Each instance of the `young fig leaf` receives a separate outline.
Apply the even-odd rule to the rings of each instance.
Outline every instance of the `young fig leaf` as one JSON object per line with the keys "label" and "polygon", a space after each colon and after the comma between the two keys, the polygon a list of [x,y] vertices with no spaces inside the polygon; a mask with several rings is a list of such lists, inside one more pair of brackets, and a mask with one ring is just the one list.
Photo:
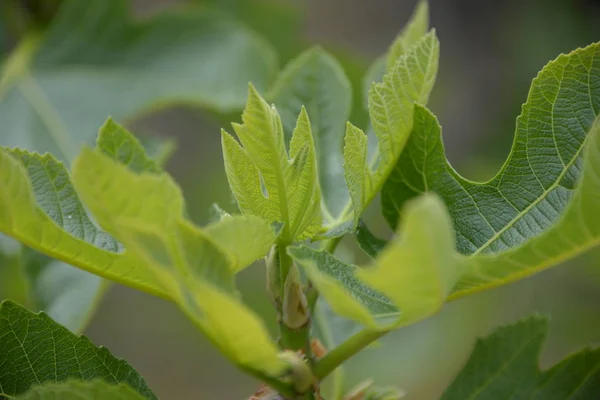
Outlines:
{"label": "young fig leaf", "polygon": [[274,103],[281,117],[285,136],[288,143],[302,107],[304,106],[311,119],[311,128],[314,140],[317,159],[319,181],[321,189],[325,223],[338,218],[349,200],[349,195],[343,177],[343,155],[344,127],[350,115],[352,94],[350,82],[337,60],[323,49],[317,47],[308,50],[298,56],[285,67],[268,96]]}
{"label": "young fig leaf", "polygon": [[278,222],[283,223],[281,240],[288,243],[312,237],[321,228],[321,195],[316,164],[316,156],[310,122],[306,110],[302,108],[294,129],[290,143],[289,156],[285,146],[282,122],[276,109],[266,103],[254,88],[250,86],[247,105],[242,116],[243,124],[233,124],[234,129],[240,140],[241,145],[231,136],[223,130],[222,138],[225,168],[230,186],[242,213],[259,216],[273,223]]}

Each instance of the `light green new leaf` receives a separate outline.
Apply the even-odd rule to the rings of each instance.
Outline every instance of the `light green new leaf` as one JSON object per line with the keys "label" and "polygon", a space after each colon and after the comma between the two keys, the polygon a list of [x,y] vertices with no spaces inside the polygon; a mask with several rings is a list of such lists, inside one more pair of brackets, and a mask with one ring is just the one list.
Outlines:
{"label": "light green new leaf", "polygon": [[59,159],[69,161],[76,155],[81,144],[89,144],[93,140],[95,127],[100,126],[108,114],[119,120],[130,119],[161,107],[185,103],[228,113],[243,107],[247,82],[251,81],[261,89],[265,89],[276,69],[276,57],[270,46],[252,32],[220,13],[197,7],[162,12],[148,19],[135,22],[129,12],[129,0],[67,0],[62,3],[55,19],[43,36],[26,38],[3,65],[0,74],[0,116],[4,129],[0,144],[40,152],[50,152]]}
{"label": "light green new leaf", "polygon": [[271,226],[262,219],[258,217],[250,215],[244,216],[233,216],[227,215],[221,221],[205,226],[205,231],[217,245],[224,249],[231,259],[232,272],[237,273],[260,258],[264,257],[268,250],[272,245],[281,231],[281,224],[276,224]]}
{"label": "light green new leaf", "polygon": [[242,145],[225,131],[221,132],[226,174],[231,188],[242,213],[259,216],[271,222],[280,222],[284,224],[281,236],[283,241],[288,242],[310,238],[320,229],[322,220],[320,208],[321,197],[317,174],[316,156],[310,122],[304,107],[300,112],[290,143],[289,159],[285,146],[282,122],[275,108],[268,105],[251,84],[247,104],[242,116],[243,124],[232,124]]}
{"label": "light green new leaf", "polygon": [[74,335],[42,313],[35,314],[8,300],[0,303],[0,392],[0,396],[16,396],[26,392],[33,386],[51,382],[57,383],[75,379],[83,381],[98,380],[113,384],[121,383],[126,384],[146,399],[157,399],[139,373],[124,361],[113,357],[107,349],[93,345],[86,337]]}
{"label": "light green new leaf", "polygon": [[[150,160],[133,151],[120,151],[133,143],[110,134],[119,130],[106,129],[100,139],[101,143],[94,151],[86,149],[77,159],[72,172],[77,194],[63,165],[49,155],[41,156],[16,150],[0,149],[0,193],[1,209],[7,212],[0,214],[0,229],[36,250],[117,282],[174,300],[197,321],[210,338],[233,360],[261,377],[277,375],[282,363],[277,357],[277,350],[259,319],[238,300],[234,288],[234,272],[239,271],[246,263],[265,255],[278,235],[268,222],[255,217],[233,217],[223,220],[222,224],[233,224],[238,228],[223,248],[223,236],[231,227],[210,226],[215,238],[197,228],[183,217],[184,203],[179,188],[165,173],[136,172],[119,161],[123,156],[139,167],[148,168]],[[86,214],[78,194],[85,200],[95,219],[105,228],[110,229],[111,234],[97,227]],[[250,235],[254,235],[252,252],[242,255],[236,252]]]}
{"label": "light green new leaf", "polygon": [[498,400],[503,399],[526,400],[560,400],[593,399],[600,393],[600,349],[593,350],[587,349],[571,355],[548,370],[540,371],[538,365],[541,352],[548,330],[547,321],[538,317],[534,317],[499,329],[487,338],[478,341],[465,367],[443,395],[441,400]]}
{"label": "light green new leaf", "polygon": [[[267,222],[257,217],[229,217],[205,230],[198,229],[183,217],[183,199],[177,186],[167,174],[138,174],[106,157],[102,152],[85,149],[74,161],[73,180],[82,198],[102,227],[119,239],[130,253],[141,259],[147,271],[160,281],[164,290],[198,326],[207,337],[232,361],[260,378],[277,377],[284,372],[285,364],[278,357],[278,350],[259,317],[240,301],[234,283],[234,274],[243,267],[242,262],[249,262],[265,255],[276,239],[276,234]],[[255,248],[248,254],[243,254],[235,246],[247,248],[243,240],[251,240]],[[259,238],[248,239],[252,235],[263,235]],[[224,234],[231,234],[227,243]]]}
{"label": "light green new leaf", "polygon": [[338,61],[323,49],[317,47],[308,50],[301,54],[286,66],[271,90],[268,97],[275,105],[281,117],[285,136],[288,142],[303,105],[311,119],[311,125],[316,151],[325,222],[338,218],[349,200],[349,195],[343,179],[343,155],[344,127],[350,115],[352,94],[350,83]]}
{"label": "light green new leaf", "polygon": [[453,298],[518,279],[556,264],[599,243],[600,234],[600,43],[558,57],[546,66],[535,79],[521,115],[517,120],[517,129],[511,154],[497,176],[485,183],[471,182],[458,175],[445,158],[439,123],[431,113],[422,107],[416,107],[414,128],[408,144],[383,190],[382,199],[384,213],[389,223],[395,225],[403,202],[426,191],[433,191],[442,197],[447,205],[455,227],[459,252],[468,256],[465,260],[467,270],[454,290]]}
{"label": "light green new leaf", "polygon": [[395,239],[380,253],[371,267],[362,269],[352,265],[345,264],[326,252],[322,252],[303,246],[290,248],[289,253],[304,269],[321,294],[328,302],[336,313],[358,322],[371,329],[386,330],[416,322],[438,311],[446,299],[458,277],[458,258],[453,250],[454,242],[450,222],[442,202],[434,196],[426,196],[408,204],[405,212],[407,216]]}
{"label": "light green new leaf", "polygon": [[368,104],[368,94],[371,87],[374,83],[382,81],[384,74],[392,70],[400,57],[408,52],[410,48],[416,44],[429,30],[429,6],[427,0],[420,0],[417,5],[407,24],[402,31],[393,42],[386,53],[375,60],[368,69],[363,80],[363,88],[365,104]]}
{"label": "light green new leaf", "polygon": [[59,383],[49,383],[33,387],[24,394],[14,398],[17,400],[142,400],[145,398],[133,390],[128,386],[123,384],[114,385],[99,380],[84,382],[72,380]]}
{"label": "light green new leaf", "polygon": [[144,268],[143,264],[130,253],[122,252],[122,246],[111,236],[97,227],[88,217],[69,179],[69,175],[63,165],[48,154],[42,156],[22,151],[0,148],[0,208],[4,211],[0,215],[0,231],[49,256],[111,280],[117,281],[159,296],[168,297],[155,277]]}
{"label": "light green new leaf", "polygon": [[369,108],[372,125],[378,140],[377,150],[371,159],[367,159],[367,136],[359,129],[349,124],[346,133],[344,152],[344,161],[345,175],[351,198],[355,225],[364,209],[380,189],[397,161],[412,130],[414,103],[426,104],[437,74],[439,51],[439,44],[433,30],[417,42],[410,50],[399,58],[393,68],[385,74],[383,82],[372,85],[369,95]]}
{"label": "light green new leaf", "polygon": [[[39,215],[31,209],[30,216],[16,215],[14,224],[10,227],[5,220],[2,230],[35,248],[53,256],[57,246],[52,244],[53,237],[60,241],[66,234],[80,239],[86,244],[79,248],[73,247],[66,253],[60,255],[60,259],[67,262],[76,254],[91,258],[86,261],[87,269],[101,267],[102,257],[96,259],[99,249],[105,250],[103,257],[123,259],[122,255],[116,253],[123,249],[116,240],[101,230],[90,220],[69,180],[69,176],[63,165],[49,155],[42,156],[18,150],[4,150],[6,155],[11,155],[22,164],[32,185],[34,204],[30,205],[41,209]],[[56,321],[75,332],[79,332],[83,329],[107,286],[99,277],[74,268],[62,262],[37,254],[30,249],[23,248],[21,264],[29,283],[31,300],[35,307],[45,311]],[[128,132],[109,119],[100,130],[97,145],[100,150],[132,169],[156,172],[160,170],[159,166],[146,155],[140,143]],[[20,204],[21,199],[12,197],[3,199],[3,202],[14,202],[10,207],[15,210],[19,210],[26,205]],[[46,244],[39,242],[38,234],[46,229],[55,231],[46,238]],[[17,227],[17,225],[28,220],[40,222],[39,231],[36,225]],[[5,170],[1,178],[10,179],[10,173]],[[64,230],[56,231],[56,224]],[[93,258],[93,267],[88,265]],[[92,245],[89,255],[85,249],[89,249]],[[44,217],[45,213],[51,220]]]}
{"label": "light green new leaf", "polygon": [[390,71],[395,65],[397,61],[402,55],[407,53],[412,46],[416,43],[426,34],[429,29],[429,6],[427,0],[420,0],[407,24],[402,31],[393,42],[386,56],[386,71]]}

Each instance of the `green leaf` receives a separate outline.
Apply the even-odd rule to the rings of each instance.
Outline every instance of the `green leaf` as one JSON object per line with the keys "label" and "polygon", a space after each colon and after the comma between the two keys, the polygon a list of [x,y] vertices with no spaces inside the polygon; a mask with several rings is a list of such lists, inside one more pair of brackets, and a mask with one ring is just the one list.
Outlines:
{"label": "green leaf", "polygon": [[387,243],[387,241],[378,238],[370,232],[365,223],[361,220],[359,223],[355,232],[355,236],[360,248],[372,258],[375,259],[379,253],[383,250]]}
{"label": "green leaf", "polygon": [[597,244],[600,237],[600,187],[599,182],[600,168],[600,44],[595,44],[559,57],[544,68],[534,80],[527,101],[519,118],[513,148],[502,170],[488,182],[476,183],[461,177],[446,160],[439,123],[429,111],[422,107],[416,106],[414,128],[408,144],[383,190],[382,201],[384,214],[390,224],[395,225],[400,214],[398,210],[406,200],[430,190],[441,196],[447,205],[456,230],[458,251],[466,256],[466,271],[454,291],[454,298],[519,279],[565,260]]}
{"label": "green leaf", "polygon": [[49,383],[39,386],[35,386],[24,394],[14,398],[17,400],[143,400],[144,398],[128,386],[123,384],[114,385],[100,380],[94,380],[86,382],[72,380],[59,383]]}
{"label": "green leaf", "polygon": [[548,326],[546,321],[537,316],[499,329],[487,338],[478,341],[465,367],[443,395],[442,400],[464,399],[481,400],[511,399],[520,400],[529,399],[533,400],[552,399],[560,400],[591,399],[596,397],[600,389],[600,349],[592,350],[586,349],[572,355],[546,371],[540,371],[538,365],[542,347],[547,335]]}
{"label": "green leaf", "polygon": [[254,87],[250,85],[247,105],[242,116],[243,124],[232,124],[242,145],[226,132],[222,131],[222,140],[226,173],[230,186],[242,213],[259,216],[271,222],[280,222],[284,224],[281,239],[287,243],[312,237],[321,228],[320,191],[318,183],[315,151],[310,122],[303,107],[291,138],[289,157],[285,148],[282,122],[275,108],[268,105],[260,96]]}
{"label": "green leaf", "polygon": [[305,270],[311,280],[336,313],[360,323],[370,329],[379,330],[386,330],[410,324],[431,315],[440,309],[458,278],[458,259],[453,249],[454,243],[450,221],[440,200],[434,196],[426,196],[408,204],[405,212],[407,216],[397,235],[375,260],[372,267],[363,269],[343,263],[327,252],[315,250],[305,246],[293,247],[287,251]]}
{"label": "green leaf", "polygon": [[25,392],[33,386],[49,382],[62,382],[73,379],[84,380],[100,379],[108,383],[122,383],[128,385],[146,399],[157,399],[141,376],[127,363],[112,356],[106,348],[94,346],[86,337],[74,335],[65,328],[53,321],[43,313],[35,314],[8,300],[0,303],[0,363],[2,367],[0,375],[0,396],[15,396]]}
{"label": "green leaf", "polygon": [[243,108],[247,82],[252,81],[258,88],[265,89],[276,69],[276,57],[270,46],[252,32],[222,14],[198,7],[165,11],[143,21],[134,21],[129,14],[129,2],[125,0],[95,0],[91,1],[65,0],[44,36],[26,38],[5,64],[0,77],[0,118],[5,129],[1,139],[3,145],[24,148],[42,153],[47,151],[68,162],[76,155],[81,144],[92,142],[95,128],[109,115],[119,120],[131,119],[161,107],[176,104],[188,104],[212,109],[221,112],[229,112]]}
{"label": "green leaf", "polygon": [[[234,282],[234,274],[245,265],[240,264],[265,255],[276,239],[276,234],[269,223],[257,217],[232,216],[202,231],[184,218],[183,198],[177,186],[167,174],[138,174],[115,162],[98,150],[84,149],[74,162],[73,180],[81,196],[101,226],[117,238],[126,248],[125,254],[131,254],[142,262],[143,268],[157,280],[163,289],[197,325],[208,338],[232,361],[259,378],[276,378],[283,373],[286,365],[278,356],[279,351],[260,318],[240,301]],[[254,250],[243,243],[253,235],[262,235],[253,239]],[[242,249],[248,250],[249,254],[241,254]]]}
{"label": "green leaf", "polygon": [[[124,259],[133,264],[132,258],[118,253],[123,248],[115,239],[96,227],[86,212],[69,180],[69,176],[63,165],[49,155],[42,156],[18,150],[1,150],[6,157],[10,157],[23,167],[24,171],[16,164],[14,172],[4,171],[2,178],[6,183],[7,192],[2,202],[21,215],[14,215],[14,222],[10,222],[10,218],[2,221],[2,230],[37,249],[63,261],[56,261],[27,249],[22,250],[21,264],[30,286],[29,295],[36,308],[46,311],[51,318],[75,332],[82,331],[108,285],[100,277],[76,269],[67,264],[77,255],[85,270],[97,273],[100,268],[112,271],[110,276],[114,279],[115,269],[103,264],[107,256],[111,259]],[[135,171],[160,172],[158,164],[146,155],[140,143],[127,131],[109,119],[101,129],[97,145],[101,151]],[[32,193],[23,198],[13,197],[8,188],[11,184],[15,187],[30,180]],[[74,242],[67,246],[56,246],[64,240],[72,242],[73,238],[79,239],[80,247]],[[29,205],[19,203],[26,200],[30,201]],[[32,207],[41,209],[39,215]],[[26,191],[26,185],[17,189]],[[155,279],[148,276],[151,282]],[[17,178],[11,182],[11,177]],[[143,274],[143,268],[138,268]]]}
{"label": "green leaf", "polygon": [[400,57],[392,69],[386,73],[382,83],[372,85],[369,95],[369,108],[372,125],[378,140],[378,146],[373,158],[368,159],[367,137],[361,130],[349,124],[346,131],[344,154],[345,175],[351,198],[355,224],[357,223],[361,213],[381,188],[395,164],[412,130],[414,102],[425,104],[429,97],[437,72],[439,52],[439,44],[433,30],[418,41],[407,53]]}
{"label": "green leaf", "polygon": [[349,195],[343,179],[343,155],[344,127],[350,115],[352,94],[350,83],[338,61],[323,49],[316,47],[302,53],[285,67],[268,96],[275,105],[281,117],[285,136],[288,141],[303,105],[311,119],[311,125],[316,151],[325,221],[338,218],[349,200]]}
{"label": "green leaf", "polygon": [[237,273],[252,263],[265,256],[281,231],[281,224],[276,224],[272,226],[265,223],[261,218],[250,215],[245,216],[227,216],[220,221],[209,225],[205,227],[205,231],[213,240],[218,245],[225,250],[231,259],[231,267],[233,273]]}
{"label": "green leaf", "polygon": [[427,0],[420,0],[417,5],[409,21],[402,31],[393,42],[386,56],[386,72],[392,69],[402,55],[407,53],[411,47],[415,44],[426,34],[429,29],[429,6]]}

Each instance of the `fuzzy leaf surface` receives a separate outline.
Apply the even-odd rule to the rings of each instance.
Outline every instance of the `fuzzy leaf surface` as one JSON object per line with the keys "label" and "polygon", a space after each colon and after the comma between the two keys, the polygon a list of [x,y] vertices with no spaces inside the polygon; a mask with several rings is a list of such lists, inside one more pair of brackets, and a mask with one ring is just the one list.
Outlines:
{"label": "fuzzy leaf surface", "polygon": [[[76,333],[84,330],[109,283],[98,276],[75,268],[63,262],[55,260],[27,248],[22,251],[21,264],[30,285],[29,296],[39,310],[43,310],[58,323]],[[158,173],[161,169],[157,162],[147,155],[145,149],[134,136],[109,118],[100,130],[97,146],[102,152],[136,172],[144,171]],[[74,193],[70,193],[65,200],[57,189],[57,210],[63,207],[68,208],[71,201],[76,201]],[[44,195],[50,196],[52,189],[61,186],[65,189],[69,184],[64,173],[58,185],[53,187],[49,186],[44,189]],[[161,146],[155,146],[153,150],[158,158],[164,150],[160,150]],[[81,215],[85,215],[83,210]]]}
{"label": "fuzzy leaf surface", "polygon": [[393,68],[385,74],[382,82],[372,85],[369,95],[369,112],[373,128],[378,141],[377,148],[372,157],[368,157],[367,135],[358,128],[348,124],[345,137],[344,156],[345,177],[352,201],[355,225],[361,213],[381,188],[395,164],[412,130],[414,103],[426,104],[437,74],[439,51],[439,43],[433,30],[420,39],[408,52],[399,58]]}
{"label": "fuzzy leaf surface", "polygon": [[109,383],[121,383],[126,384],[138,393],[140,398],[157,399],[141,376],[127,363],[112,356],[106,348],[94,346],[86,337],[74,335],[42,313],[35,314],[8,300],[0,303],[0,395],[13,397],[24,393],[33,386],[51,382],[56,383],[74,379],[86,381],[96,379]]}
{"label": "fuzzy leaf surface", "polygon": [[463,369],[441,398],[443,400],[465,399],[478,400],[496,400],[509,398],[516,400],[570,400],[595,398],[600,390],[600,349],[586,349],[571,355],[549,369],[541,372],[538,365],[543,345],[547,335],[548,323],[543,319],[536,316],[512,325],[500,328],[487,338],[478,340],[470,357]]}
{"label": "fuzzy leaf surface", "polygon": [[[240,216],[227,218],[221,222],[225,227],[215,224],[205,231],[198,228],[184,218],[184,201],[178,187],[167,174],[140,171],[144,169],[159,169],[151,160],[132,150],[131,143],[109,133],[122,131],[107,129],[100,139],[101,144],[94,150],[86,148],[74,162],[72,181],[63,165],[50,155],[43,156],[18,150],[0,149],[2,209],[10,212],[0,214],[0,229],[36,250],[97,275],[175,301],[195,320],[207,335],[233,361],[255,372],[275,375],[282,362],[277,358],[277,350],[258,317],[240,302],[234,288],[234,274],[248,263],[265,255],[277,237],[279,229],[258,217]],[[102,228],[98,227],[85,212],[80,196],[85,200],[85,205]],[[226,244],[223,236],[227,231],[231,233]],[[252,235],[252,249],[246,243]],[[245,247],[248,251],[243,254],[236,252]],[[126,158],[133,168],[122,163]]]}
{"label": "fuzzy leaf surface", "polygon": [[259,216],[273,223],[283,223],[282,240],[289,242],[311,238],[321,227],[321,195],[318,179],[316,155],[311,126],[306,110],[302,108],[294,129],[290,143],[289,156],[285,146],[282,122],[277,110],[266,102],[251,85],[249,91],[248,101],[242,117],[243,124],[232,124],[241,144],[225,131],[221,132],[226,174],[231,188],[242,213]]}
{"label": "fuzzy leaf surface", "polygon": [[488,182],[478,183],[462,178],[449,164],[444,154],[440,125],[431,112],[417,105],[415,113],[415,126],[408,144],[383,190],[382,197],[383,211],[389,223],[394,226],[400,215],[399,211],[404,201],[428,191],[436,192],[447,205],[456,230],[458,252],[468,256],[466,271],[456,288],[454,296],[459,296],[518,279],[558,263],[597,244],[600,237],[600,122],[600,44],[594,44],[558,58],[547,65],[534,80],[527,101],[517,122],[517,129],[511,153],[499,174]]}

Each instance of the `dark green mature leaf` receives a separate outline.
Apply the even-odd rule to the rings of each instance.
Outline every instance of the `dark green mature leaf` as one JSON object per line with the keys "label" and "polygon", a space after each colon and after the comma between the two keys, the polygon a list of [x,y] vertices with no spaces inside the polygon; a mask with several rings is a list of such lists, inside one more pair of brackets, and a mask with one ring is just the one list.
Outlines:
{"label": "dark green mature leaf", "polygon": [[0,304],[0,395],[15,396],[24,393],[34,385],[49,382],[61,382],[72,379],[83,380],[100,379],[109,383],[123,383],[128,385],[147,399],[157,399],[141,376],[129,364],[112,356],[107,349],[94,346],[86,337],[74,335],[42,313],[35,314],[10,301],[5,301]]}
{"label": "dark green mature leaf", "polygon": [[594,44],[559,57],[544,68],[533,82],[528,99],[517,122],[517,130],[512,151],[502,170],[490,181],[482,183],[471,182],[457,174],[445,158],[439,123],[431,113],[422,107],[416,107],[414,128],[408,144],[383,190],[382,199],[384,214],[391,225],[395,226],[400,208],[405,201],[424,192],[433,191],[441,196],[448,207],[456,229],[458,251],[469,256],[467,270],[454,292],[456,296],[517,279],[559,262],[598,243],[600,236],[598,216],[600,201],[600,149],[600,44]]}
{"label": "dark green mature leaf", "polygon": [[387,243],[387,241],[377,238],[368,228],[365,223],[361,220],[359,223],[355,232],[355,236],[360,248],[372,258],[375,259],[377,256],[384,248]]}
{"label": "dark green mature leaf", "polygon": [[500,329],[488,337],[478,341],[465,367],[444,394],[441,400],[498,400],[502,399],[523,400],[557,400],[594,399],[600,392],[600,349],[592,350],[586,349],[572,355],[546,371],[540,371],[538,365],[543,343],[546,338],[548,328],[546,320],[534,317]]}
{"label": "dark green mature leaf", "polygon": [[95,130],[109,114],[120,120],[134,117],[165,105],[185,103],[227,112],[243,108],[248,80],[261,89],[265,89],[276,68],[275,55],[268,45],[251,32],[219,13],[197,8],[164,12],[144,21],[132,21],[126,0],[65,0],[53,23],[43,37],[31,37],[25,40],[4,65],[0,82],[0,119],[5,130],[0,140],[2,144],[42,152],[49,151],[60,159],[71,161],[82,143],[91,143]]}
{"label": "dark green mature leaf", "polygon": [[319,181],[321,188],[325,222],[338,218],[349,200],[349,194],[344,182],[343,157],[344,127],[350,115],[352,95],[350,83],[342,68],[335,58],[321,48],[313,48],[304,52],[286,66],[276,82],[268,97],[275,105],[281,117],[285,135],[288,143],[303,105],[310,117],[317,158],[317,165],[319,172]]}
{"label": "dark green mature leaf", "polygon": [[85,382],[72,380],[59,383],[49,383],[39,386],[35,386],[24,394],[14,398],[17,400],[142,400],[145,398],[126,385],[122,384],[114,385],[104,381],[96,380]]}

